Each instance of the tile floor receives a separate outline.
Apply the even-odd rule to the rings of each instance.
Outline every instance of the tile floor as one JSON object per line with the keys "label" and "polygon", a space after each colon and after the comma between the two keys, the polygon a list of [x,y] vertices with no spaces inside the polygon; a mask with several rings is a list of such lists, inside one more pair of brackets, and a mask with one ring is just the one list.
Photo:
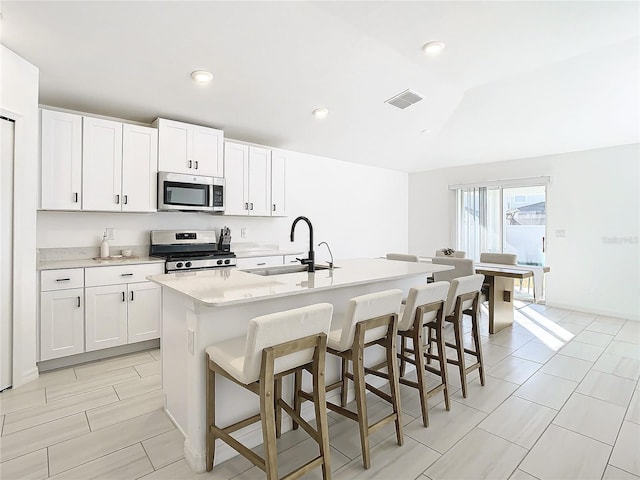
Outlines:
{"label": "tile floor", "polygon": [[[405,446],[396,446],[392,424],[372,436],[372,469],[363,470],[356,424],[330,413],[331,461],[334,479],[524,479],[640,479],[640,323],[535,305],[520,304],[513,328],[489,337],[485,311],[482,320],[483,347],[487,371],[486,385],[481,387],[474,372],[467,399],[462,398],[457,373],[451,366],[452,410],[447,413],[440,398],[430,399],[430,427],[423,428],[416,391],[407,387],[401,387]],[[240,456],[215,467],[211,474],[193,475],[183,458],[182,437],[162,409],[159,351],[152,350],[43,374],[36,382],[0,394],[0,477],[4,479],[206,479],[264,479],[264,474]],[[316,452],[313,442],[301,431],[285,433],[279,441],[279,471],[285,472]],[[369,399],[370,416],[384,415],[386,406],[374,397]],[[306,478],[321,478],[319,469]]]}

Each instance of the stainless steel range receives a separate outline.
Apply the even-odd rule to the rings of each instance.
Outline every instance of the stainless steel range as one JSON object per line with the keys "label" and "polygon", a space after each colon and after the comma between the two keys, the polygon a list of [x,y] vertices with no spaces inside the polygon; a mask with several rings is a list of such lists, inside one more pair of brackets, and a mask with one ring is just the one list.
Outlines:
{"label": "stainless steel range", "polygon": [[229,250],[230,242],[230,230],[225,227],[222,231],[218,241],[216,241],[216,232],[209,230],[173,230],[151,231],[150,256],[166,258],[165,269],[167,273],[180,271],[208,269],[236,266],[236,255]]}

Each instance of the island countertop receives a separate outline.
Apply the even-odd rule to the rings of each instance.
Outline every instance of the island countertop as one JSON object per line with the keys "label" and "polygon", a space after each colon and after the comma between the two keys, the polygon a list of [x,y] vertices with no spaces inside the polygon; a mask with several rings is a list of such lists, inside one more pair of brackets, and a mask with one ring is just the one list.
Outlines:
{"label": "island countertop", "polygon": [[429,276],[434,272],[452,269],[452,266],[412,262],[392,261],[380,258],[338,260],[333,270],[319,270],[313,273],[299,272],[268,276],[263,276],[233,268],[225,268],[209,270],[154,275],[146,278],[152,281],[186,296],[206,306],[219,307],[252,302],[259,299],[275,298],[335,288],[362,284],[386,280],[407,278],[422,274]]}

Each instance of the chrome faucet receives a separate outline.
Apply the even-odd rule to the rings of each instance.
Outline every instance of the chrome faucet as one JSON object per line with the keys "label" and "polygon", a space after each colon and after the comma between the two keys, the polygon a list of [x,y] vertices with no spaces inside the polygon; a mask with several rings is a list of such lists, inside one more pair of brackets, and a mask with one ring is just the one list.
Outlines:
{"label": "chrome faucet", "polygon": [[302,264],[308,266],[308,272],[315,272],[315,257],[313,247],[313,228],[311,223],[308,218],[303,216],[298,216],[293,222],[291,228],[290,237],[290,241],[293,242],[294,240],[294,233],[296,225],[301,219],[306,222],[309,228],[309,247],[308,258],[304,259],[297,258]]}
{"label": "chrome faucet", "polygon": [[331,261],[327,263],[329,263],[329,269],[333,269],[333,265],[334,261],[333,255],[329,246],[327,242],[323,241],[318,244],[318,246],[321,246],[322,244],[326,245],[326,246],[331,257]]}

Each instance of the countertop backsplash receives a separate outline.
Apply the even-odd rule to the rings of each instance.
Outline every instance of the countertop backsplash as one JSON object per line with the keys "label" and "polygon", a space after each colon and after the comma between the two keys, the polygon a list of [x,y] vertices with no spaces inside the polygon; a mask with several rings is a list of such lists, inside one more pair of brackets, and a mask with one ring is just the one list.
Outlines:
{"label": "countertop backsplash", "polygon": [[[55,248],[43,248],[37,249],[37,262],[63,261],[68,260],[74,260],[91,259],[100,255],[100,247],[99,246],[83,247]],[[115,246],[110,246],[110,255],[120,255],[122,250],[130,248],[132,252],[131,257],[147,257],[149,254],[149,245],[134,245],[130,246],[119,245]]]}

